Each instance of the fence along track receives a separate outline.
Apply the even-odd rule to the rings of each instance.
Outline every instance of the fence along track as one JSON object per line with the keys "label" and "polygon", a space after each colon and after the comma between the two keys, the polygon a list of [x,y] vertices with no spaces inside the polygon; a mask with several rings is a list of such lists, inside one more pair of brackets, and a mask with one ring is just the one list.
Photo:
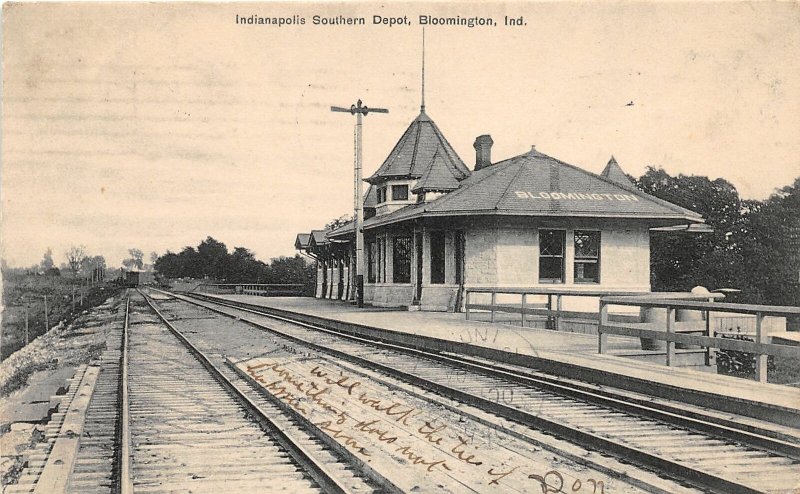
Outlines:
{"label": "fence along track", "polygon": [[[214,307],[223,306],[288,322],[291,326],[282,325],[280,330],[251,321],[247,322],[297,342],[346,360],[391,374],[411,383],[480,407],[504,417],[551,432],[588,448],[611,454],[666,475],[715,492],[792,492],[799,477],[797,472],[800,449],[797,444],[703,420],[696,415],[692,420],[654,409],[625,404],[626,398],[602,401],[600,396],[581,396],[577,389],[555,391],[552,386],[543,386],[531,381],[528,376],[498,370],[490,365],[477,365],[474,359],[429,352],[366,340],[271,314],[263,308],[254,309],[216,300],[203,303],[178,297],[186,301],[204,306],[221,314],[232,315]],[[489,390],[498,390],[497,396],[487,398]],[[382,350],[376,358],[376,346]]]}
{"label": "fence along track", "polygon": [[[180,349],[191,353],[224,392],[225,396],[215,396],[210,402],[229,410],[234,404],[230,398],[234,396],[240,411],[246,411],[251,420],[255,420],[271,437],[271,444],[257,446],[252,459],[247,459],[260,477],[248,488],[233,483],[230,476],[231,470],[223,470],[224,478],[221,484],[209,488],[209,493],[233,489],[237,492],[262,492],[274,490],[285,490],[298,493],[303,486],[291,475],[288,483],[279,477],[284,464],[292,464],[294,470],[300,470],[305,481],[312,477],[316,488],[310,490],[329,493],[350,492],[372,492],[377,489],[388,493],[395,490],[391,484],[374,472],[368,472],[368,477],[356,471],[315,437],[304,430],[305,425],[284,414],[285,410],[261,397],[233,372],[216,365],[171,324],[161,313],[150,298],[145,296],[148,306],[170,330],[173,336],[181,342]],[[233,434],[233,440],[224,439],[214,443],[211,453],[219,453],[220,448],[235,446],[239,449],[243,441],[249,441],[249,434],[242,434],[242,424],[233,428],[228,421],[221,421],[218,413],[210,414],[195,407],[189,407],[184,416],[197,416],[205,420],[201,424],[206,430],[195,431],[189,434],[205,435],[209,428],[230,430]],[[167,389],[164,404],[168,407],[174,407],[178,405],[174,399],[174,390]],[[263,460],[271,449],[277,453],[277,469]],[[181,436],[183,425],[163,429],[167,434]],[[133,476],[138,484],[140,476],[139,468],[134,461]],[[206,386],[210,386],[210,382],[204,382],[202,387],[189,394],[194,397]],[[136,444],[138,432],[133,426],[131,434]],[[143,367],[133,364],[131,376],[139,379],[132,371]],[[132,423],[136,421],[136,408],[132,412]],[[209,462],[203,461],[203,471],[207,471]],[[174,354],[165,354],[169,359],[174,360]],[[236,462],[234,469],[243,465]],[[138,486],[135,492],[144,492]],[[132,391],[132,401],[137,398]],[[150,342],[155,335],[149,335]],[[161,460],[154,467],[159,468]],[[155,385],[164,386],[159,381]],[[238,386],[232,380],[242,385]]]}

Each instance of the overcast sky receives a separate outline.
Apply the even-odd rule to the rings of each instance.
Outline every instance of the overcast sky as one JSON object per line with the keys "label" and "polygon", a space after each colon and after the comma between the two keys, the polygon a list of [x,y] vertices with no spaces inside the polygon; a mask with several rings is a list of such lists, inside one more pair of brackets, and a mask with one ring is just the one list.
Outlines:
{"label": "overcast sky", "polygon": [[[469,167],[474,166],[473,138],[487,132],[494,138],[494,161],[526,152],[532,144],[545,153],[599,174],[612,153],[626,172],[639,177],[647,165],[662,167],[670,174],[697,174],[729,179],[744,198],[762,199],[800,175],[800,8],[797,3],[713,4],[414,4],[381,6],[377,4],[41,4],[3,5],[2,257],[12,265],[34,265],[49,246],[60,264],[69,245],[83,244],[116,267],[131,247],[161,253],[195,244],[210,235],[232,247],[249,247],[262,259],[293,254],[293,238],[352,210],[353,116],[329,112],[329,105],[348,106],[360,97],[367,105],[387,107],[391,113],[367,116],[364,131],[365,175],[375,171],[419,110],[421,31],[418,15],[494,17],[497,27],[427,27],[427,111]],[[236,16],[305,17],[304,26],[236,25]],[[313,26],[313,15],[366,17],[367,26]],[[374,15],[408,15],[411,26],[371,26]],[[524,17],[524,27],[503,27],[504,16]]]}

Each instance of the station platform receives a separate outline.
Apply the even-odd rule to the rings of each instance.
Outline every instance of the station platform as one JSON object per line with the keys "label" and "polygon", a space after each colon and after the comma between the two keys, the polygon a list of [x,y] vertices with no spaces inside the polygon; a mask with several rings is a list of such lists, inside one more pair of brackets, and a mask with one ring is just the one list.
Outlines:
{"label": "station platform", "polygon": [[265,297],[250,295],[203,295],[307,315],[328,320],[396,333],[429,337],[498,350],[519,356],[531,356],[537,360],[536,367],[556,371],[563,368],[565,376],[639,392],[656,391],[662,397],[769,420],[774,417],[777,424],[800,428],[800,389],[788,386],[765,383],[678,367],[672,367],[616,356],[639,348],[639,341],[631,338],[609,336],[610,354],[597,354],[597,336],[593,335],[532,328],[505,324],[466,320],[464,313],[419,312],[368,307],[360,308],[347,302],[301,297]]}

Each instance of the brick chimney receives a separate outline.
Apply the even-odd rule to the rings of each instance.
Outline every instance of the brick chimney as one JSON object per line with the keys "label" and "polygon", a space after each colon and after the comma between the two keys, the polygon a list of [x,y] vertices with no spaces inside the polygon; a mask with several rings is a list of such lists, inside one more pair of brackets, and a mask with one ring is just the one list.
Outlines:
{"label": "brick chimney", "polygon": [[477,171],[491,165],[491,148],[494,142],[489,134],[483,135],[477,137],[473,145],[476,151],[476,162],[474,170]]}

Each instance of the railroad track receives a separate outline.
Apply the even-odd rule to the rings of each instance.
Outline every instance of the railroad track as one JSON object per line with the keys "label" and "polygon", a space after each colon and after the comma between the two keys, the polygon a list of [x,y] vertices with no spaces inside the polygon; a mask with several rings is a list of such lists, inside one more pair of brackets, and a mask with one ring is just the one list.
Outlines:
{"label": "railroad track", "polygon": [[457,354],[420,350],[333,331],[273,314],[264,308],[206,299],[200,300],[179,296],[183,300],[243,321],[303,346],[380,372],[452,399],[483,409],[499,417],[539,429],[604,454],[608,454],[700,489],[718,493],[796,492],[800,483],[800,442],[789,428],[775,427],[749,419],[742,421],[711,411],[669,403],[628,392],[621,392],[537,373],[530,370]]}
{"label": "railroad track", "polygon": [[[305,425],[285,415],[283,409],[254,392],[242,379],[215,363],[177,331],[147,298],[148,309],[157,313],[160,325],[145,324],[130,333],[130,358],[129,373],[131,458],[130,475],[134,492],[171,492],[173,484],[178,490],[189,489],[193,492],[262,492],[266,490],[293,492],[368,492],[387,487],[377,475],[367,478],[351,468],[350,463],[304,429]],[[163,332],[163,324],[171,331]]]}
{"label": "railroad track", "polygon": [[[321,492],[325,493],[395,491],[390,484],[382,484],[380,474],[355,470],[346,455],[332,449],[306,429],[305,425],[253,390],[241,377],[215,363],[193,345],[165,319],[143,294],[133,293],[125,307],[125,324],[109,339],[111,348],[104,356],[92,399],[86,411],[83,432],[74,456],[73,468],[66,467],[70,474],[47,488],[47,492],[95,493],[230,492]],[[32,483],[29,488],[13,492],[45,492],[43,485]],[[49,458],[43,468],[65,468],[61,461]]]}

